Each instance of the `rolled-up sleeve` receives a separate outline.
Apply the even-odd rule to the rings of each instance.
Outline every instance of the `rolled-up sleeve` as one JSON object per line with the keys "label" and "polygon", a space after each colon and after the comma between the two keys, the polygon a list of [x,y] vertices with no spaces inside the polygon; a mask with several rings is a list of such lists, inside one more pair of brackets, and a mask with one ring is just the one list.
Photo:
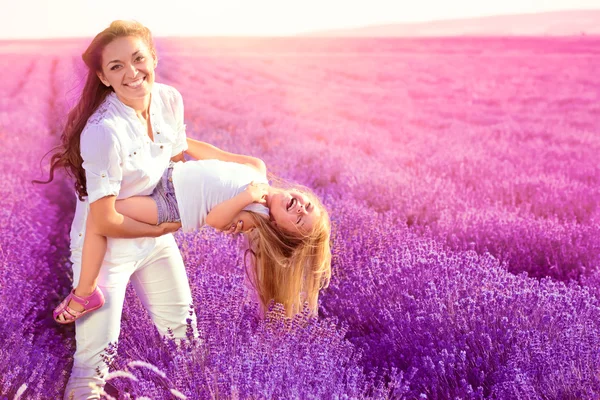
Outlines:
{"label": "rolled-up sleeve", "polygon": [[176,137],[172,152],[172,156],[175,156],[188,149],[186,137],[186,126],[184,122],[184,109],[183,100],[181,94],[176,89],[171,87],[172,93],[171,92],[172,109],[175,116],[176,126],[174,127],[176,131]]}
{"label": "rolled-up sleeve", "polygon": [[102,124],[87,126],[81,134],[80,149],[86,177],[86,186],[88,195],[88,199],[90,204],[101,198],[112,195],[118,195],[120,190],[122,175],[120,148],[118,141],[113,134],[110,126]]}

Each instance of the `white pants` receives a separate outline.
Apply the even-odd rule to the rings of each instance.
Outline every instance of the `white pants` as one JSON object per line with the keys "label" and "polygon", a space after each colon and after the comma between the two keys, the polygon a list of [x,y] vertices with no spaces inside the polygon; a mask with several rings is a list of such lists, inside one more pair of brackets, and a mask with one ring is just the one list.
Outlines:
{"label": "white pants", "polygon": [[[97,367],[101,372],[101,376],[107,373],[108,369],[100,356],[109,343],[116,343],[119,336],[122,311],[127,285],[130,279],[136,292],[162,336],[166,334],[169,327],[177,338],[184,338],[192,299],[191,293],[181,254],[172,235],[165,235],[157,240],[155,247],[148,256],[140,260],[121,264],[103,263],[100,273],[98,284],[105,297],[105,304],[99,309],[76,321],[76,348],[73,367],[65,392],[64,398],[77,400],[84,399],[100,399],[99,393],[90,389],[90,382],[103,387],[104,381],[96,372]],[[73,252],[71,259],[73,263],[74,285],[78,283],[81,267],[81,252]],[[195,314],[192,318],[192,326],[196,329]]]}

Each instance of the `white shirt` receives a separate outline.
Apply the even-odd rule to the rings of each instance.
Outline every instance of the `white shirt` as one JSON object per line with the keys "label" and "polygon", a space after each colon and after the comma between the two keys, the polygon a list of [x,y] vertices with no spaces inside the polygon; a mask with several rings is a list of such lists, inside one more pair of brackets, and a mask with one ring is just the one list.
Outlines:
{"label": "white shirt", "polygon": [[[173,167],[172,180],[181,220],[183,232],[189,232],[199,228],[205,224],[206,217],[212,208],[244,191],[248,185],[253,181],[257,183],[268,183],[267,177],[256,169],[247,165],[210,159],[175,163]],[[253,203],[243,209],[269,216],[269,211],[265,206],[257,203]]]}
{"label": "white shirt", "polygon": [[[180,92],[169,86],[154,82],[151,97],[150,112],[154,141],[147,135],[147,127],[141,122],[132,108],[122,103],[113,91],[89,119],[81,134],[80,147],[86,177],[87,195],[83,202],[78,200],[70,234],[71,244],[71,251],[81,251],[85,232],[86,219],[89,212],[89,204],[105,196],[114,195],[121,199],[137,195],[150,195],[169,163],[170,158],[186,150],[187,146],[183,113],[183,103]],[[150,252],[155,244],[156,238],[123,239],[119,238],[108,238],[108,246],[105,260],[114,263],[133,261],[142,258]]]}

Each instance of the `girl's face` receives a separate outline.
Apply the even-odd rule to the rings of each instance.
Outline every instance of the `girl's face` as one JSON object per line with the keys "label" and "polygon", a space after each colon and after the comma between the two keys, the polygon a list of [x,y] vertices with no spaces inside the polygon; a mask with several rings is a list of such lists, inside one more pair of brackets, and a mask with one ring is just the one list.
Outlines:
{"label": "girl's face", "polygon": [[271,197],[268,204],[271,218],[277,226],[292,234],[296,233],[307,234],[312,228],[321,215],[321,210],[316,204],[312,202],[310,196],[302,192],[293,190],[283,190],[275,192]]}
{"label": "girl's face", "polygon": [[156,61],[146,43],[140,38],[133,36],[121,37],[114,40],[105,47],[102,53],[102,70],[97,73],[101,81],[106,85],[112,87],[120,100],[125,104],[130,105],[137,102],[150,94],[154,80],[154,70],[156,66]]}

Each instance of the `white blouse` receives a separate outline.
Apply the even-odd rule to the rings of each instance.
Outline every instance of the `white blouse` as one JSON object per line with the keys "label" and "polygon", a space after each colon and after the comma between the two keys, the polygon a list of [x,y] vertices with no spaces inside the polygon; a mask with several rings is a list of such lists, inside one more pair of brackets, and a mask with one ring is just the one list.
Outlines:
{"label": "white blouse", "polygon": [[[253,180],[257,183],[268,183],[267,176],[249,165],[210,159],[174,163],[172,176],[172,180],[181,220],[183,232],[190,232],[200,228],[204,225],[208,214],[214,207],[244,191]],[[269,209],[261,204],[253,203],[244,208],[244,210],[253,211],[269,217]]]}
{"label": "white blouse", "polygon": [[[157,184],[172,157],[187,149],[182,97],[176,88],[154,82],[151,94],[150,115],[154,141],[148,136],[146,126],[138,118],[133,108],[125,105],[119,100],[114,92],[110,94],[89,119],[81,135],[80,149],[86,176],[87,196],[82,202],[78,200],[70,234],[72,252],[82,250],[89,204],[105,196],[114,195],[121,199],[137,195],[149,195]],[[105,261],[120,263],[137,260],[146,256],[155,246],[156,238],[140,238],[132,239],[108,238],[108,245]]]}

